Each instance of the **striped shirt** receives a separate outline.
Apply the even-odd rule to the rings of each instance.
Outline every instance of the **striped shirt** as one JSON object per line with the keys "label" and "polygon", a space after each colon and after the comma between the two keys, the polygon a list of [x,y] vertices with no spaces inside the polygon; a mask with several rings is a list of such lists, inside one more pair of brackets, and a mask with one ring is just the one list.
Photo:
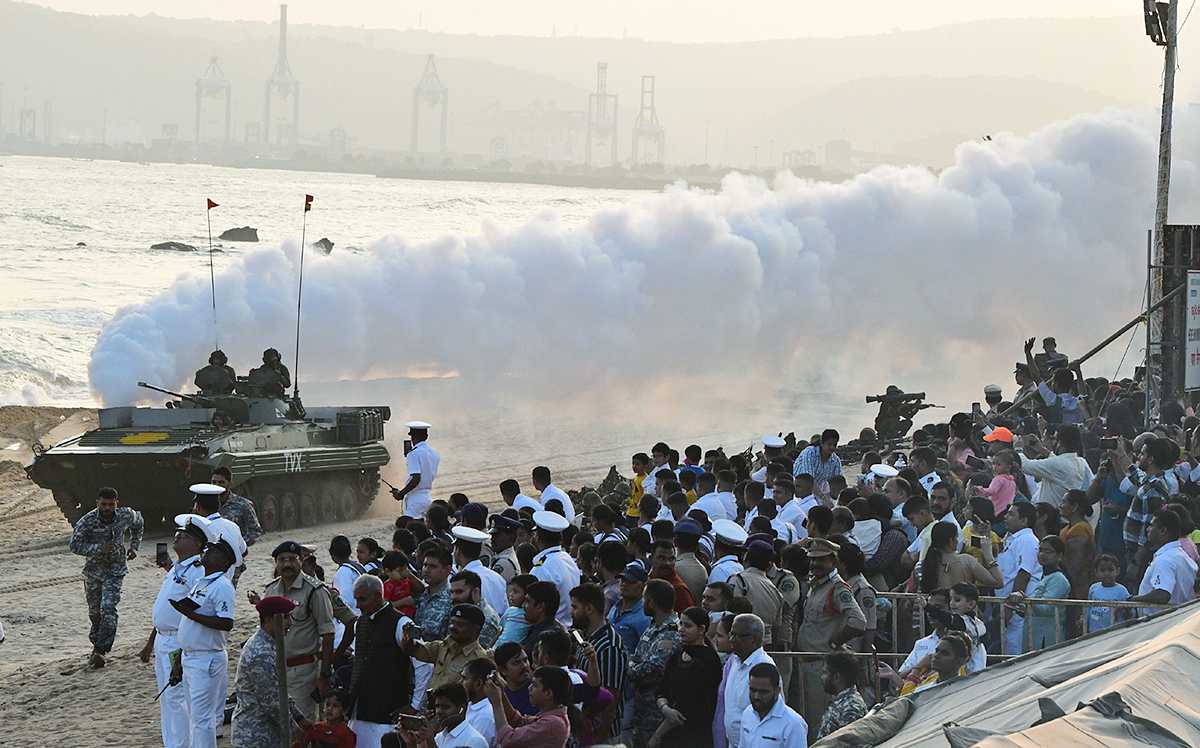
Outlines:
{"label": "striped shirt", "polygon": [[[629,654],[620,636],[610,623],[605,622],[586,639],[596,650],[602,686],[610,691],[615,696],[616,710],[612,725],[612,737],[619,735],[624,703],[623,697]],[[585,663],[580,663],[582,669]]]}
{"label": "striped shirt", "polygon": [[820,454],[820,445],[813,445],[804,449],[797,458],[793,468],[793,476],[798,476],[805,473],[812,476],[816,484],[824,490],[828,490],[828,481],[831,477],[842,474],[842,464],[836,453],[832,454],[828,460],[822,461]]}

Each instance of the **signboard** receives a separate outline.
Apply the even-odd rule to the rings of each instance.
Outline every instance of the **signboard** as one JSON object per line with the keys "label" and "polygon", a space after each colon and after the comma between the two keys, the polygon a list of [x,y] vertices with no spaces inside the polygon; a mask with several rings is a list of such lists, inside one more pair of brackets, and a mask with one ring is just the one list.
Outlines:
{"label": "signboard", "polygon": [[1189,391],[1200,389],[1200,271],[1188,271],[1187,280],[1185,325],[1186,333],[1185,362],[1185,389]]}

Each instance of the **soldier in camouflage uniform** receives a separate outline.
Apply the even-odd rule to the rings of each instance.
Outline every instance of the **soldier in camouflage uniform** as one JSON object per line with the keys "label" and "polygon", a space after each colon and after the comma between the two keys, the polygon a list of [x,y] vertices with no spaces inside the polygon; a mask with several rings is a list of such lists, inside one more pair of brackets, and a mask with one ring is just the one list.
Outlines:
{"label": "soldier in camouflage uniform", "polygon": [[[128,572],[126,561],[134,559],[137,555],[143,533],[143,520],[140,514],[131,508],[119,507],[116,489],[106,487],[99,490],[96,508],[82,517],[75,526],[70,545],[72,553],[88,557],[83,569],[86,596],[91,624],[89,638],[94,648],[89,660],[91,667],[104,667],[104,657],[111,649],[115,638],[123,579]],[[131,535],[128,552],[124,546],[124,539],[127,532]]]}
{"label": "soldier in camouflage uniform", "polygon": [[[227,468],[222,466],[215,468],[209,482],[226,490],[219,498],[220,504],[219,513],[222,518],[230,520],[238,526],[247,547],[253,545],[263,532],[251,501],[241,496],[232,493],[232,472]],[[247,565],[243,562],[235,571],[231,581],[236,586]]]}
{"label": "soldier in camouflage uniform", "polygon": [[634,687],[633,706],[631,723],[634,748],[645,748],[662,721],[662,716],[656,705],[656,694],[670,656],[682,646],[678,630],[679,618],[673,611],[675,599],[674,587],[664,580],[649,580],[643,592],[643,607],[653,620],[640,639],[627,669],[627,677]]}

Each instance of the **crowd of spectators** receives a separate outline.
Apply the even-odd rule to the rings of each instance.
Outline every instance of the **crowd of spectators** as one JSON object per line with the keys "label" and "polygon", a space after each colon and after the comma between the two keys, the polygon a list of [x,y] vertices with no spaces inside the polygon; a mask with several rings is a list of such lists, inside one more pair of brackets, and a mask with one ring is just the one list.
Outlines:
{"label": "crowd of spectators", "polygon": [[[690,445],[681,453],[663,442],[631,457],[632,478],[597,492],[566,493],[554,488],[544,466],[532,475],[541,498],[526,497],[514,478],[499,486],[504,508],[497,512],[460,494],[433,501],[423,517],[400,517],[388,550],[371,538],[360,539],[351,560],[349,539],[335,536],[328,550],[336,571],[320,568],[313,549],[298,549],[306,574],[331,581],[325,588],[349,610],[340,634],[324,712],[348,723],[360,746],[583,746],[624,742],[637,748],[805,746],[864,716],[872,705],[988,667],[988,662],[1060,643],[1193,598],[1197,572],[1197,498],[1200,494],[1200,418],[1173,402],[1160,407],[1153,428],[1143,428],[1146,395],[1137,381],[1087,378],[1049,340],[1037,356],[1031,339],[1015,369],[1012,399],[997,384],[984,387],[984,403],[916,429],[904,442],[881,442],[868,428],[848,445],[832,428],[806,439],[768,435],[755,455]],[[1147,609],[1103,605],[1123,601],[1145,604]]]}

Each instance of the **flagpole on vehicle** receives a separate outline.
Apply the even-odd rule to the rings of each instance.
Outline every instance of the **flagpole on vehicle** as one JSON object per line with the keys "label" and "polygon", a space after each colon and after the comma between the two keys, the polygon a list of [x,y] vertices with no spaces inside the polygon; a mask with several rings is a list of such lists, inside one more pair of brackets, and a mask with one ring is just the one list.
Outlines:
{"label": "flagpole on vehicle", "polygon": [[294,387],[293,398],[298,400],[299,396],[298,390],[300,323],[305,245],[307,212],[311,211],[312,195],[306,195],[303,212],[301,250],[300,255],[298,289],[297,304],[297,318],[295,352],[295,363],[293,373],[293,383]]}
{"label": "flagpole on vehicle", "polygon": [[207,217],[209,252],[210,274],[210,281],[212,300],[212,305],[214,324],[214,350],[219,350],[219,328],[218,324],[215,297],[215,274],[213,260],[213,249],[211,231],[211,209],[220,206],[209,198],[207,202],[206,219]]}

